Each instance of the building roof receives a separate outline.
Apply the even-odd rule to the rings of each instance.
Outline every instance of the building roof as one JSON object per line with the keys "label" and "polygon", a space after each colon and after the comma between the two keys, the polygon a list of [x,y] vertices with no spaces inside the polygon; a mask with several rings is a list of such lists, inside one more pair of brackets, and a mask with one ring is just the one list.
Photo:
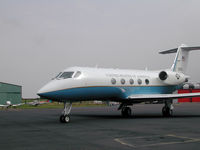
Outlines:
{"label": "building roof", "polygon": [[4,82],[0,82],[0,84],[6,84],[16,86],[22,87],[23,86],[19,85],[8,83]]}

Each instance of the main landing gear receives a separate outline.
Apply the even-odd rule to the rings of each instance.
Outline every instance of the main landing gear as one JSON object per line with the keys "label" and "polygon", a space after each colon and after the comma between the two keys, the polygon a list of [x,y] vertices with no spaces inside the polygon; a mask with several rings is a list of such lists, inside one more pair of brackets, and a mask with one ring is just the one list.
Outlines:
{"label": "main landing gear", "polygon": [[165,105],[162,109],[162,113],[163,117],[172,117],[173,115],[173,108],[172,101],[168,102],[169,101],[165,101]]}
{"label": "main landing gear", "polygon": [[126,118],[131,117],[132,113],[132,112],[131,108],[127,106],[128,105],[123,103],[119,106],[118,110],[121,110],[121,113],[122,117]]}
{"label": "main landing gear", "polygon": [[69,115],[72,107],[72,103],[70,102],[71,103],[66,103],[65,101],[64,105],[64,109],[62,115],[60,117],[60,122],[63,123],[69,123],[70,121],[70,116]]}

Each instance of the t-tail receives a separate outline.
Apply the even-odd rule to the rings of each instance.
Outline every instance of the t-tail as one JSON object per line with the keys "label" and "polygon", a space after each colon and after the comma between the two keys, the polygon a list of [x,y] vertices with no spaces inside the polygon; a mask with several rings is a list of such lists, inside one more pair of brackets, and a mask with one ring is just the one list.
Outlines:
{"label": "t-tail", "polygon": [[177,53],[176,54],[176,56],[173,64],[171,68],[172,71],[175,72],[185,73],[187,68],[189,56],[189,52],[195,50],[200,50],[200,46],[193,47],[189,47],[183,44],[177,48],[172,49],[160,52],[158,53],[163,54]]}

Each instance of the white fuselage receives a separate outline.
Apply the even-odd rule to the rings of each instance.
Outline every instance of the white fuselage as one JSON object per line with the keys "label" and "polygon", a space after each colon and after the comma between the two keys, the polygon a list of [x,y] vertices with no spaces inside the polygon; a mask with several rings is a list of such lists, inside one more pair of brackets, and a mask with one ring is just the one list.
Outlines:
{"label": "white fuselage", "polygon": [[[165,83],[159,79],[159,71],[151,71],[133,70],[111,69],[94,68],[78,67],[72,67],[62,71],[61,75],[51,81],[38,91],[38,95],[53,100],[60,101],[64,101],[68,100],[72,101],[87,100],[98,100],[96,99],[107,100],[120,101],[127,98],[130,94],[155,94],[172,93],[177,89],[177,85],[169,85]],[[67,72],[73,73],[73,75],[68,78],[62,78],[62,73]],[[77,72],[79,72],[79,76],[75,77]]]}
{"label": "white fuselage", "polygon": [[46,98],[55,101],[64,102],[64,108],[63,113],[60,117],[60,121],[63,123],[68,123],[70,119],[69,115],[72,107],[72,102],[79,101],[97,100],[106,101],[111,101],[120,102],[120,106],[117,109],[122,111],[122,116],[127,117],[131,117],[131,110],[128,106],[132,105],[136,103],[147,102],[151,102],[156,101],[160,103],[164,103],[165,105],[162,110],[163,116],[168,117],[172,116],[173,112],[173,108],[172,105],[173,99],[180,98],[199,97],[200,93],[190,93],[178,94],[172,93],[181,87],[184,83],[188,81],[189,76],[185,76],[185,71],[187,67],[189,52],[195,50],[200,50],[200,47],[189,47],[185,45],[182,45],[177,48],[172,49],[160,52],[160,54],[165,54],[176,53],[175,59],[171,69],[166,69],[158,71],[136,70],[114,69],[93,68],[81,67],[74,67],[68,68],[60,73],[51,81],[38,91],[38,95],[43,98]]}

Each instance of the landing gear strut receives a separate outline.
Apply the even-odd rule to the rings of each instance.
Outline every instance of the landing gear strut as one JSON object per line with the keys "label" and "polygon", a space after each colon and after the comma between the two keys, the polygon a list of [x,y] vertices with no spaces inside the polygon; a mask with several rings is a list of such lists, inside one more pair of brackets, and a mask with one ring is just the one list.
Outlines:
{"label": "landing gear strut", "polygon": [[72,107],[72,103],[70,102],[71,103],[66,103],[65,101],[64,105],[64,109],[62,115],[60,117],[60,122],[63,123],[69,123],[70,121],[70,116],[69,115]]}
{"label": "landing gear strut", "polygon": [[172,117],[173,115],[173,108],[172,101],[168,102],[169,101],[165,101],[165,105],[162,109],[163,118],[164,117]]}
{"label": "landing gear strut", "polygon": [[121,113],[122,117],[129,118],[127,117],[131,117],[132,113],[131,108],[126,105],[127,104],[122,103],[119,107],[118,110],[122,109],[121,110]]}

